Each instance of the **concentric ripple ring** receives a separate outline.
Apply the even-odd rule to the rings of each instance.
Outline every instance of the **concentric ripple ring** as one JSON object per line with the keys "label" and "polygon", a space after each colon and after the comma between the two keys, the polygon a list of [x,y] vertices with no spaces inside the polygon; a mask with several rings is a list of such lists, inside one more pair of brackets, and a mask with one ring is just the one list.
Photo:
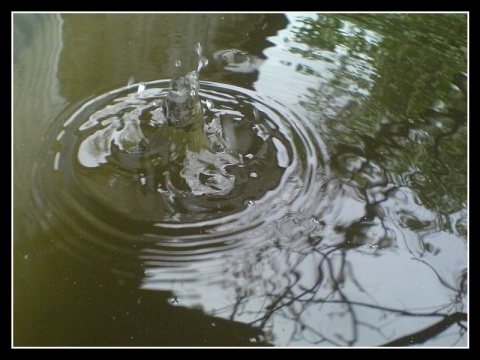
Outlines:
{"label": "concentric ripple ring", "polygon": [[170,133],[158,113],[168,88],[168,81],[160,80],[120,88],[89,100],[64,117],[60,127],[52,128],[51,141],[35,169],[37,184],[33,193],[39,207],[45,209],[42,223],[46,231],[50,232],[58,246],[83,259],[99,258],[109,262],[116,270],[129,271],[146,262],[160,266],[175,266],[209,259],[248,245],[248,234],[257,233],[257,242],[272,238],[282,222],[292,214],[303,214],[305,218],[313,216],[321,198],[324,181],[329,173],[327,152],[322,139],[310,123],[285,106],[266,96],[232,85],[201,81],[199,94],[205,110],[206,124],[204,131],[209,141],[208,148],[175,147],[178,139]]}

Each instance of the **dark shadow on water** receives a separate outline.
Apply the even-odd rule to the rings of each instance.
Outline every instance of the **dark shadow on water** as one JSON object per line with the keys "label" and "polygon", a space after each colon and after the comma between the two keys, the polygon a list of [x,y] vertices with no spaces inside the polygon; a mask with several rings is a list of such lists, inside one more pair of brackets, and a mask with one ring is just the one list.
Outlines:
{"label": "dark shadow on water", "polygon": [[169,292],[145,290],[139,289],[137,279],[122,279],[106,267],[80,263],[57,251],[49,251],[48,255],[37,253],[26,259],[16,251],[15,258],[14,320],[14,346],[19,347],[216,347],[271,346],[263,341],[264,337],[259,329],[248,325],[207,315],[200,309],[190,309],[181,306],[182,299],[174,297]]}

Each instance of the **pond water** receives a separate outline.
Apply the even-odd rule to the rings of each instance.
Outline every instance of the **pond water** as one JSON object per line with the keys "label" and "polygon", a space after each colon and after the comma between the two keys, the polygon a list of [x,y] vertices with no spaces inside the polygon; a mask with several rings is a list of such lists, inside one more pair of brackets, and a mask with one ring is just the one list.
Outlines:
{"label": "pond water", "polygon": [[[18,347],[358,347],[468,347],[468,13],[291,13],[14,13],[12,34],[13,128],[12,346]],[[196,126],[172,126],[173,107],[166,111],[173,78],[194,74],[189,108],[201,112]]]}

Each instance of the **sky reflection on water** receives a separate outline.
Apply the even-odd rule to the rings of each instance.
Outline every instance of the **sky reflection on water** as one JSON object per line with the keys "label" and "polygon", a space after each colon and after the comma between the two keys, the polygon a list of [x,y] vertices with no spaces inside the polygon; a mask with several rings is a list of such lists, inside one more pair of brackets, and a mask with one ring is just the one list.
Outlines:
{"label": "sky reflection on water", "polygon": [[[261,340],[276,346],[379,346],[400,339],[396,345],[463,347],[468,344],[467,319],[468,210],[467,197],[467,100],[457,74],[467,73],[467,14],[314,14],[292,13],[266,16],[259,14],[228,15],[229,23],[219,14],[187,15],[184,25],[165,14],[163,33],[173,33],[162,49],[153,46],[162,33],[155,33],[160,23],[152,14],[128,15],[116,45],[111,44],[119,18],[113,16],[89,15],[104,24],[105,40],[85,41],[94,38],[97,31],[74,15],[61,16],[54,27],[64,35],[55,42],[39,31],[38,45],[50,41],[46,51],[26,42],[16,47],[14,65],[14,176],[23,181],[15,186],[15,245],[20,258],[14,258],[20,273],[29,275],[29,267],[21,268],[26,255],[34,256],[36,250],[25,240],[61,232],[32,213],[27,218],[41,226],[23,225],[19,216],[28,212],[29,196],[19,194],[29,187],[30,165],[38,146],[28,150],[24,143],[38,144],[43,129],[31,129],[30,120],[39,107],[20,108],[21,100],[41,90],[48,109],[36,115],[48,125],[55,121],[47,112],[55,113],[106,88],[115,88],[129,77],[125,71],[137,72],[138,82],[167,78],[189,66],[183,55],[194,41],[201,40],[206,54],[224,54],[224,61],[239,60],[241,65],[227,66],[213,56],[199,80],[241,86],[273,100],[267,105],[274,109],[287,108],[314,132],[306,135],[319,150],[296,143],[301,162],[318,161],[317,171],[304,177],[314,181],[282,182],[284,197],[319,188],[303,205],[259,215],[264,224],[235,234],[226,224],[211,232],[212,240],[188,252],[182,242],[141,246],[133,262],[145,271],[138,281],[138,288],[173,294],[176,301],[161,305],[201,309],[206,315],[251,325],[262,331]],[[95,83],[87,80],[105,69],[104,60],[126,54],[129,45],[139,49],[131,60],[122,59]],[[58,53],[53,67],[48,59],[33,64],[28,52]],[[57,73],[48,72],[35,84],[32,80],[42,66]],[[100,46],[105,57],[89,58]],[[182,58],[182,68],[176,69],[173,60]],[[410,343],[401,344],[405,335],[412,335]],[[69,239],[81,251],[82,241]],[[215,24],[204,34],[204,23]],[[197,29],[199,40],[189,37]],[[71,246],[59,239],[60,248]],[[225,230],[225,243],[218,240]],[[18,331],[27,323],[19,320]],[[164,253],[168,265],[161,266]],[[74,226],[69,231],[82,233]]]}

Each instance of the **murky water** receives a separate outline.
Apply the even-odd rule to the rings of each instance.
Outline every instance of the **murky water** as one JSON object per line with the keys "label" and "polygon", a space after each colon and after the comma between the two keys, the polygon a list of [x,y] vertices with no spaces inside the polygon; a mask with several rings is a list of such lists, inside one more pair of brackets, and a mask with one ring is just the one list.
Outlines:
{"label": "murky water", "polygon": [[[13,244],[13,346],[232,346],[349,347],[403,346],[468,347],[468,217],[467,14],[102,14],[19,14],[13,14],[13,149],[14,153]],[[172,88],[191,91],[192,126],[168,99]],[[194,82],[170,84],[171,78],[194,74]]]}

